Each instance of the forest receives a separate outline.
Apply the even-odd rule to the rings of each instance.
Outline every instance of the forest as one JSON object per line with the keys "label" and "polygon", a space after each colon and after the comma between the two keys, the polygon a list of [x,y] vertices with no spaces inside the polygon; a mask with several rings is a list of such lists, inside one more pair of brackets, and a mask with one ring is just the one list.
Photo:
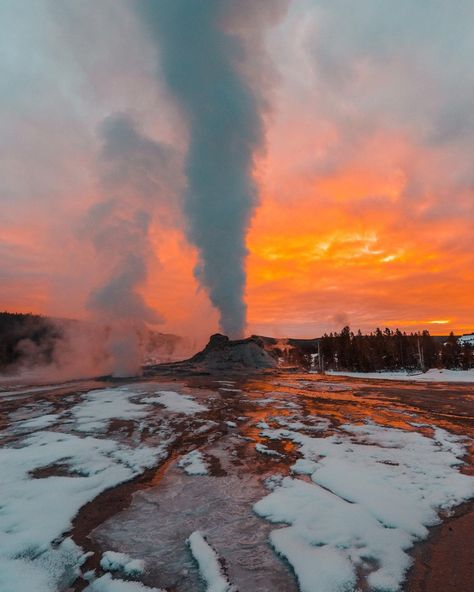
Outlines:
{"label": "forest", "polygon": [[33,349],[38,363],[50,363],[56,340],[61,337],[61,331],[58,325],[48,318],[39,315],[4,312],[0,312],[0,371],[21,362],[22,358],[26,356],[31,357]]}
{"label": "forest", "polygon": [[460,344],[457,337],[452,333],[448,336],[433,336],[426,330],[410,334],[396,330],[378,328],[371,334],[353,333],[347,325],[338,333],[325,334],[318,341],[312,352],[307,351],[296,354],[305,367],[312,366],[319,370],[325,370],[364,372],[405,370],[406,371],[423,371],[433,368],[460,369],[466,370],[474,367],[474,348],[472,344]]}

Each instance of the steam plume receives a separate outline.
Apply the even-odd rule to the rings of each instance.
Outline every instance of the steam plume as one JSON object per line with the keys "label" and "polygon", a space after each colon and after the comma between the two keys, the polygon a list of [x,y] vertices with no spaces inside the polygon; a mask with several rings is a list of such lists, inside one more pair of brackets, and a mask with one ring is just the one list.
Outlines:
{"label": "steam plume", "polygon": [[250,71],[261,62],[261,34],[268,21],[280,12],[281,2],[258,3],[253,1],[209,0],[194,3],[187,0],[143,0],[138,6],[159,47],[164,76],[186,119],[189,132],[189,142],[186,166],[188,184],[183,208],[187,218],[188,237],[198,248],[201,260],[194,273],[208,291],[212,302],[219,309],[221,329],[232,336],[241,336],[246,324],[245,283],[246,234],[258,197],[253,175],[255,153],[262,147],[264,140],[263,112],[264,102]]}
{"label": "steam plume", "polygon": [[150,240],[150,224],[153,215],[160,213],[160,205],[172,203],[179,176],[175,153],[170,147],[144,137],[128,115],[116,114],[107,118],[101,125],[100,132],[103,142],[101,184],[105,199],[92,207],[88,214],[85,226],[103,266],[108,272],[105,281],[91,293],[88,305],[98,321],[107,323],[109,330],[108,350],[113,362],[113,374],[117,376],[134,375],[140,371],[142,361],[140,340],[145,323],[157,323],[163,321],[159,314],[147,306],[139,290],[147,278],[147,263],[154,255]]}

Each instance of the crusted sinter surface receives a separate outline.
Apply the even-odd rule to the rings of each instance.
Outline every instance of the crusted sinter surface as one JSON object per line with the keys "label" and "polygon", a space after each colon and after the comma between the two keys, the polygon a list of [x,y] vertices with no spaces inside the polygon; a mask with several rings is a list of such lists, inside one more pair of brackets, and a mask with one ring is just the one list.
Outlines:
{"label": "crusted sinter surface", "polygon": [[213,371],[219,370],[262,369],[273,368],[277,366],[277,360],[265,350],[263,341],[256,337],[252,337],[241,340],[230,340],[227,336],[220,334],[211,335],[209,342],[203,350],[191,358],[187,363],[191,366],[199,369]]}

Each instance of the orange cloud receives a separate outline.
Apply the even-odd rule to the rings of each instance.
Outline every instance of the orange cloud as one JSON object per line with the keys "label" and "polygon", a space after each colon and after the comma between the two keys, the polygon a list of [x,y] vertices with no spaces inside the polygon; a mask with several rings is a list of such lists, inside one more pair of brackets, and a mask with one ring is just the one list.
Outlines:
{"label": "orange cloud", "polygon": [[[280,143],[276,154],[269,149],[269,164],[259,166],[258,176],[262,192],[262,204],[255,217],[249,237],[248,286],[249,324],[254,331],[309,336],[340,328],[340,314],[355,328],[371,330],[378,326],[398,326],[403,329],[414,330],[430,327],[433,332],[464,331],[472,330],[472,295],[474,291],[473,256],[469,219],[463,219],[459,212],[436,215],[436,207],[445,207],[440,196],[430,192],[438,180],[440,154],[415,144],[402,134],[377,132],[365,138],[360,153],[352,155],[339,168],[302,175],[291,151],[284,153],[282,144],[294,146],[299,136],[306,145],[311,124],[296,120],[287,144],[278,129],[269,130],[271,141]],[[421,191],[411,200],[409,182],[422,173],[428,192]]]}
{"label": "orange cloud", "polygon": [[[473,331],[474,257],[474,184],[472,172],[473,140],[470,30],[472,2],[455,14],[447,3],[427,12],[421,3],[413,3],[408,24],[404,10],[387,11],[381,3],[362,3],[354,13],[340,3],[291,2],[288,16],[269,40],[269,57],[278,71],[267,100],[267,151],[255,165],[261,200],[248,235],[247,290],[249,332],[309,337],[340,328],[344,322],[367,331],[385,325],[410,330],[427,328],[440,333]],[[0,308],[84,318],[87,297],[103,276],[92,247],[77,231],[87,209],[101,198],[97,186],[98,125],[110,112],[133,111],[148,136],[167,141],[183,153],[187,142],[182,120],[154,69],[155,52],[126,5],[97,12],[96,19],[83,18],[88,9],[79,5],[70,13],[18,11],[11,2],[10,25],[5,27],[18,59],[6,61],[5,129],[0,146],[2,169],[2,221],[0,225]],[[153,222],[152,243],[158,259],[150,264],[148,282],[140,288],[147,303],[166,317],[160,330],[200,336],[200,341],[217,328],[217,315],[192,274],[197,258],[176,221],[167,222],[166,203]],[[50,35],[60,21],[64,36]],[[84,52],[83,39],[91,40]]]}

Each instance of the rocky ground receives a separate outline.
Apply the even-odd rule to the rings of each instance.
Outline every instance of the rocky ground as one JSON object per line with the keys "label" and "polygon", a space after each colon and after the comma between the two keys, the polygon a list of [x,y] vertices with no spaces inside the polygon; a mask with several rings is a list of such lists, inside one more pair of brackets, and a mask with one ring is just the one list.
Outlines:
{"label": "rocky ground", "polygon": [[[472,589],[473,565],[469,542],[474,534],[473,435],[474,393],[471,385],[402,383],[268,371],[252,375],[222,373],[154,376],[145,380],[80,382],[63,386],[15,387],[0,394],[2,505],[0,516],[0,591],[34,590],[143,591],[144,587],[178,592],[208,590],[243,590],[255,592],[398,590],[409,592],[467,592]],[[104,553],[111,551],[123,554],[113,562]]]}

